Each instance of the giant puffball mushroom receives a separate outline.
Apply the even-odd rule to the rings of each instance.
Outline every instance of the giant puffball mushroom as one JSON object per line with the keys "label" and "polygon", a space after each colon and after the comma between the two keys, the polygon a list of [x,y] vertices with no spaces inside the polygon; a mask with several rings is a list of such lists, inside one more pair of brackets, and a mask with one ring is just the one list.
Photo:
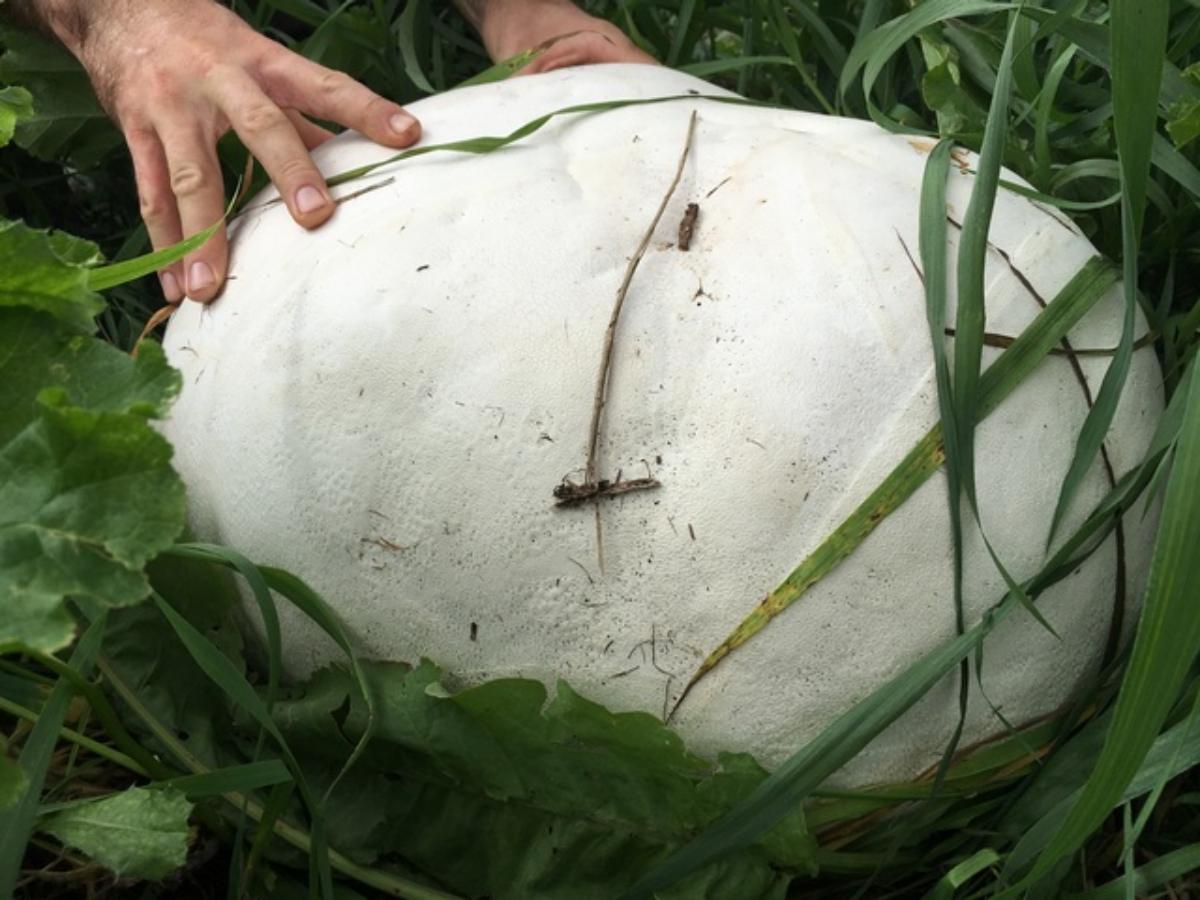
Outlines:
{"label": "giant puffball mushroom", "polygon": [[[414,661],[429,656],[463,684],[515,675],[569,684],[612,709],[664,713],[696,752],[747,751],[776,766],[847,709],[956,632],[946,480],[934,473],[834,569],[680,696],[708,655],[856,509],[939,419],[918,252],[918,192],[932,141],[888,133],[869,122],[690,98],[555,118],[527,138],[486,155],[438,152],[390,165],[334,189],[347,198],[322,229],[301,231],[266,191],[233,226],[231,282],[214,306],[185,303],[171,323],[165,344],[186,385],[165,427],[189,491],[193,533],[304,577],[334,605],[367,656]],[[978,428],[979,503],[988,535],[1015,578],[1027,578],[1043,562],[1051,514],[1088,402],[1069,358],[1049,355]],[[1016,725],[1056,710],[1100,663],[1114,601],[1118,551],[1113,538],[1038,601],[1061,641],[1020,610],[987,639],[982,678],[990,699]],[[413,104],[428,144],[504,133],[571,103],[725,92],[667,68],[610,65],[578,68],[453,91]],[[987,331],[1017,336],[1096,251],[1063,214],[1001,188],[996,202],[987,267]],[[909,777],[938,759],[957,721],[957,673],[948,676],[836,777],[844,785]],[[1163,404],[1154,352],[1138,350],[1106,449],[1117,477],[1139,461]],[[677,169],[680,176],[631,276],[616,327],[592,473],[587,463],[599,368],[614,301]],[[965,592],[968,623],[977,620],[1005,591],[976,531],[967,530]],[[300,674],[340,654],[327,637],[282,603],[287,663]],[[1068,336],[1076,348],[1111,348],[1120,337],[1121,289],[1113,286]],[[1129,516],[1124,532],[1126,591],[1131,607],[1144,586],[1154,517]],[[315,153],[329,175],[385,158],[391,151],[345,134]],[[947,182],[949,218],[961,224],[973,182],[971,155],[957,153]],[[1062,533],[1067,534],[1109,487],[1099,460],[1082,485]],[[963,742],[1005,731],[976,689]],[[1093,396],[1110,359],[1093,354],[1077,360]],[[985,367],[1003,351],[985,346]]]}

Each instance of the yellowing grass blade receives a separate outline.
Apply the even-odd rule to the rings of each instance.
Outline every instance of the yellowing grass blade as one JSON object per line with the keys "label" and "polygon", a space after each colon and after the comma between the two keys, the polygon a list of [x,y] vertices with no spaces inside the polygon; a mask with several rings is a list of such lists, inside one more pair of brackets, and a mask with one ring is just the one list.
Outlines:
{"label": "yellowing grass blade", "polygon": [[[933,426],[882,482],[778,587],[768,594],[722,643],[708,655],[688,684],[676,707],[696,683],[732,651],[749,640],[849,556],[887,515],[897,508],[939,468],[945,460],[942,425]],[[1118,275],[1110,264],[1097,257],[1089,260],[1016,340],[982,375],[976,414],[980,420],[989,415],[1116,281]]]}

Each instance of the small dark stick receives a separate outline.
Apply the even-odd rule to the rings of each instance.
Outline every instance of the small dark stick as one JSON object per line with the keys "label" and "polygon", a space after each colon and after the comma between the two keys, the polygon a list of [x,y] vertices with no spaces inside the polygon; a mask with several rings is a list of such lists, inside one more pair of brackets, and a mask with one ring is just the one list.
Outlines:
{"label": "small dark stick", "polygon": [[688,252],[694,232],[699,210],[699,205],[693,202],[688,204],[679,226],[677,245],[679,250]]}

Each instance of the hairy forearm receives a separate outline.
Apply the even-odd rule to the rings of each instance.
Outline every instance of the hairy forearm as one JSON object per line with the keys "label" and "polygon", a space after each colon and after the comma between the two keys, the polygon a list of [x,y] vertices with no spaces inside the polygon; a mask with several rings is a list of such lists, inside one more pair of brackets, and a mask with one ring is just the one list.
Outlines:
{"label": "hairy forearm", "polygon": [[40,29],[58,38],[61,42],[78,55],[87,41],[96,7],[104,4],[75,0],[9,0],[7,6],[13,18],[19,23]]}

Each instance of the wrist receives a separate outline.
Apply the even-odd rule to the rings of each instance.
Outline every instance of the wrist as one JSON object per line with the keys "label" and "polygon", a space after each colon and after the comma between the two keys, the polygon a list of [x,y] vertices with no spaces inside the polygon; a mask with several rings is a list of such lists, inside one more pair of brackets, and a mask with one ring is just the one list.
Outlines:
{"label": "wrist", "polygon": [[580,21],[590,18],[569,0],[486,0],[474,4],[478,18],[476,26],[490,57],[495,61],[500,61],[532,48],[555,32],[555,22],[562,22],[561,34],[578,26]]}

